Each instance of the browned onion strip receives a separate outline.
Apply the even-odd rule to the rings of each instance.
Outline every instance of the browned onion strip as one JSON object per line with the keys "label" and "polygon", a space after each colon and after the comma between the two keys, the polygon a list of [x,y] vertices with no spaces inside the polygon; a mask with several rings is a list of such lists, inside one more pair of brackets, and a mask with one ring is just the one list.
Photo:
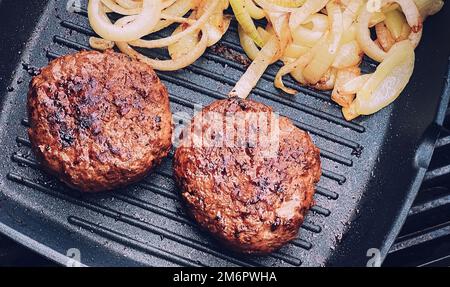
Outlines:
{"label": "browned onion strip", "polygon": [[271,61],[276,54],[278,50],[278,40],[276,36],[272,36],[269,40],[259,52],[254,60],[244,74],[239,80],[235,86],[230,93],[229,96],[232,97],[237,96],[235,97],[245,98],[249,95],[251,91],[256,85],[259,80],[269,65]]}
{"label": "browned onion strip", "polygon": [[142,9],[142,7],[130,8],[125,8],[119,5],[115,2],[111,0],[101,0],[102,3],[113,12],[123,15],[136,15],[140,13]]}
{"label": "browned onion strip", "polygon": [[378,23],[375,27],[377,36],[378,43],[379,43],[385,52],[389,51],[391,47],[396,43],[395,39],[394,39],[384,23],[383,21],[382,23]]}
{"label": "browned onion strip", "polygon": [[317,51],[317,48],[325,44],[328,38],[328,33],[326,33],[318,42],[315,46],[306,53],[295,60],[295,61],[283,66],[277,73],[275,79],[274,83],[276,87],[281,89],[285,92],[289,94],[295,94],[298,92],[290,88],[286,88],[282,80],[282,77],[290,73],[295,70],[300,70],[300,73],[312,59],[315,55]]}
{"label": "browned onion strip", "polygon": [[160,19],[161,11],[161,0],[143,0],[143,6],[141,11],[134,19],[134,20],[121,27],[112,24],[105,12],[101,0],[90,0],[88,6],[88,12],[90,24],[94,31],[103,38],[112,41],[131,41],[147,35],[156,25]]}
{"label": "browned onion strip", "polygon": [[202,28],[208,21],[208,20],[217,8],[221,0],[211,0],[211,4],[205,9],[205,11],[199,19],[187,29],[179,33],[165,38],[154,40],[147,40],[139,39],[129,43],[133,46],[144,48],[154,48],[165,47],[170,45],[174,43],[183,37],[193,32]]}
{"label": "browned onion strip", "polygon": [[281,6],[270,2],[265,0],[254,0],[255,2],[267,12],[267,11],[274,12],[279,12],[290,13],[295,11],[299,8],[293,8]]}
{"label": "browned onion strip", "polygon": [[[164,9],[162,12],[164,15],[168,15],[176,17],[181,17],[187,14],[191,9],[195,8],[194,4],[192,0],[178,0],[172,5]],[[161,20],[152,31],[153,33],[161,30],[169,26],[175,22],[168,20]]]}
{"label": "browned onion strip", "polygon": [[[372,40],[370,36],[369,25],[370,18],[373,13],[368,11],[368,9],[363,7],[360,14],[358,18],[357,37],[358,42],[365,53],[371,58],[381,63],[388,54],[375,44]],[[412,0],[383,0],[382,4],[384,5],[396,2],[400,5],[406,17],[408,23],[411,27],[411,31],[409,39],[415,48],[420,41],[422,33],[422,20],[420,16],[419,12],[416,6]]]}
{"label": "browned onion strip", "polygon": [[343,23],[344,29],[348,29],[353,23],[355,19],[356,19],[361,8],[362,5],[363,7],[364,1],[362,0],[351,0],[348,4],[343,13]]}
{"label": "browned onion strip", "polygon": [[290,25],[291,30],[294,30],[301,24],[311,15],[316,13],[323,9],[327,4],[330,1],[326,0],[307,0],[305,4],[299,8],[298,8],[291,14],[289,22],[289,27]]}
{"label": "browned onion strip", "polygon": [[205,51],[207,47],[208,41],[208,32],[202,31],[202,36],[200,42],[196,45],[194,49],[188,53],[175,59],[167,60],[158,60],[152,59],[138,52],[133,49],[125,42],[115,42],[120,51],[151,66],[153,69],[163,71],[173,71],[181,69],[191,64],[197,60]]}

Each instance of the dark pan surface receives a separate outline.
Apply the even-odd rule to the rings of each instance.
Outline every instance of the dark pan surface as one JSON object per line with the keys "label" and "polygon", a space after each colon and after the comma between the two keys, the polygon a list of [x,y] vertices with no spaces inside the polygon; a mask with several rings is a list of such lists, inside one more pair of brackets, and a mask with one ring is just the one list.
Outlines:
{"label": "dark pan surface", "polygon": [[[298,87],[300,93],[294,97],[281,95],[273,86],[272,79],[278,66],[270,67],[250,98],[272,106],[283,115],[290,117],[301,128],[310,132],[315,142],[322,152],[323,176],[318,186],[315,198],[317,204],[309,214],[301,229],[299,239],[268,257],[241,257],[225,250],[197,228],[185,215],[171,175],[171,156],[142,182],[124,190],[98,195],[81,195],[70,190],[39,170],[30,149],[26,133],[27,120],[25,103],[28,84],[35,67],[45,66],[54,57],[88,48],[88,35],[93,35],[83,10],[73,13],[66,10],[67,1],[22,1],[2,0],[0,4],[1,27],[0,64],[0,231],[46,256],[63,264],[69,259],[65,256],[70,248],[80,249],[82,264],[98,266],[111,265],[194,266],[252,266],[256,265],[277,266],[366,265],[368,248],[378,248],[384,257],[400,229],[419,187],[429,162],[448,101],[448,57],[450,53],[450,36],[446,29],[450,24],[450,5],[426,23],[423,41],[417,51],[416,70],[408,87],[395,103],[374,116],[361,118],[349,123],[343,120],[339,108],[331,102],[327,94]],[[172,113],[176,116],[183,112],[192,115],[194,104],[207,104],[226,95],[245,69],[241,64],[209,50],[198,62],[183,71],[159,74],[170,91]],[[241,53],[234,23],[221,43],[237,53]],[[375,69],[374,64],[367,60],[364,65],[366,72]]]}

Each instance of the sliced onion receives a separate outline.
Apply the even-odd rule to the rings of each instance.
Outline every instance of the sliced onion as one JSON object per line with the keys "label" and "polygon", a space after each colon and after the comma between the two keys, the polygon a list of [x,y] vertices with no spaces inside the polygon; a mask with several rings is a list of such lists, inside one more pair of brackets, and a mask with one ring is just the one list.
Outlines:
{"label": "sliced onion", "polygon": [[382,12],[373,12],[371,15],[368,26],[371,28],[375,26],[377,24],[384,21],[385,19],[386,18],[384,13]]}
{"label": "sliced onion", "polygon": [[298,82],[305,84],[305,81],[303,77],[302,72],[305,66],[310,62],[314,55],[314,53],[311,49],[309,51],[294,61],[289,63],[285,65],[277,72],[274,83],[275,87],[280,89],[289,94],[296,94],[297,92],[296,90],[286,87],[283,82],[282,77],[290,73],[294,78]]}
{"label": "sliced onion", "polygon": [[327,12],[330,19],[331,26],[330,43],[329,50],[330,54],[336,54],[337,51],[341,42],[343,31],[344,33],[343,19],[343,15],[341,9],[337,3],[330,1],[326,6]]}
{"label": "sliced onion", "polygon": [[370,36],[370,32],[368,27],[371,14],[367,9],[363,8],[358,18],[357,35],[357,40],[360,46],[367,55],[371,58],[379,62],[380,62],[386,57],[386,53],[377,46],[372,40]]}
{"label": "sliced onion", "polygon": [[[386,56],[386,52],[379,48],[372,40],[370,36],[370,32],[368,27],[370,18],[372,13],[367,10],[367,9],[362,8],[358,19],[357,38],[359,44],[365,53],[371,58],[379,62],[383,61]],[[409,39],[415,48],[418,44],[422,34],[422,21],[416,6],[412,0],[383,0],[383,4],[387,4],[395,2],[400,5],[412,30]]]}
{"label": "sliced onion", "polygon": [[263,9],[259,8],[253,1],[254,0],[244,0],[244,4],[245,8],[253,19],[262,19],[265,17],[265,13]]}
{"label": "sliced onion", "polygon": [[391,47],[395,44],[395,40],[392,36],[390,31],[387,28],[383,21],[382,23],[380,23],[375,26],[377,37],[378,42],[383,49],[385,51],[389,51]]}
{"label": "sliced onion", "polygon": [[173,23],[184,23],[193,24],[197,21],[196,20],[188,18],[181,17],[169,15],[162,13],[161,15],[161,19],[168,20],[172,22]]}
{"label": "sliced onion", "polygon": [[156,60],[145,56],[131,48],[126,42],[115,42],[120,51],[134,58],[151,66],[153,69],[163,71],[173,71],[181,69],[188,66],[197,60],[205,51],[207,47],[208,41],[208,37],[206,32],[202,32],[202,36],[200,40],[193,50],[188,51],[185,55],[179,55],[178,58],[170,60]]}
{"label": "sliced onion", "polygon": [[310,50],[310,48],[303,46],[298,45],[294,43],[290,43],[286,48],[284,52],[284,57],[296,59],[305,54]]}
{"label": "sliced onion", "polygon": [[334,86],[335,86],[337,70],[333,68],[330,68],[315,85],[312,85],[313,88],[320,90],[328,91],[329,90],[333,90]]}
{"label": "sliced onion", "polygon": [[177,0],[166,0],[162,2],[163,6],[163,9],[167,8],[168,7],[169,7],[174,4]]}
{"label": "sliced onion", "polygon": [[302,74],[306,83],[313,85],[320,81],[322,77],[328,70],[331,66],[334,60],[336,55],[329,53],[329,45],[327,40],[325,43],[317,47],[317,52],[311,60],[304,69]]}
{"label": "sliced onion", "polygon": [[398,10],[393,10],[391,11],[384,14],[386,14],[386,18],[384,22],[392,37],[396,40],[401,36],[403,29],[404,25],[409,27],[405,17],[403,13],[402,13]]}
{"label": "sliced onion", "polygon": [[385,6],[381,8],[381,12],[383,13],[387,13],[391,11],[400,9],[400,5],[399,7],[398,3],[392,2],[394,3],[389,3],[385,5]]}
{"label": "sliced onion", "polygon": [[344,29],[348,29],[353,23],[356,19],[362,6],[363,6],[363,0],[350,0],[343,13],[343,23]]}
{"label": "sliced onion", "polygon": [[275,35],[275,33],[272,28],[270,22],[264,30],[262,27],[258,27],[257,30],[260,35],[262,39],[264,44],[266,44],[270,38],[274,35]]}
{"label": "sliced onion", "polygon": [[289,16],[287,13],[281,12],[275,12],[269,11],[266,13],[268,19],[270,23],[270,26],[273,31],[280,41],[283,38],[290,38],[290,33],[288,25],[288,20]]}
{"label": "sliced onion", "polygon": [[294,94],[298,92],[290,88],[285,87],[283,82],[282,77],[290,73],[291,73],[294,78],[301,83],[305,83],[306,82],[303,77],[303,70],[306,66],[313,58],[318,51],[318,47],[326,45],[328,34],[325,34],[315,46],[307,52],[294,61],[284,66],[277,72],[274,83],[275,87],[281,89],[285,92],[290,94]]}
{"label": "sliced onion", "polygon": [[116,3],[124,8],[128,9],[141,8],[142,6],[142,1],[124,0],[115,0]]}
{"label": "sliced onion", "polygon": [[[397,40],[397,42],[398,42],[408,39],[408,38],[411,33],[411,29],[408,24],[404,24],[406,25],[403,25],[401,33]],[[415,44],[412,45],[416,46]]]}
{"label": "sliced onion", "polygon": [[143,0],[143,6],[140,14],[136,16],[135,20],[122,27],[117,25],[113,25],[102,8],[103,3],[99,0],[90,0],[88,6],[88,12],[90,24],[96,33],[105,39],[113,41],[130,41],[138,39],[150,33],[156,25],[160,19],[161,11],[162,7],[161,0]]}
{"label": "sliced onion", "polygon": [[[208,41],[208,34],[204,31],[202,31],[202,35],[200,40],[194,48],[188,51],[184,54],[180,53],[176,56],[179,58],[168,60],[158,60],[152,59],[136,51],[126,42],[116,42],[116,46],[118,47],[121,52],[126,54],[133,58],[138,60],[151,66],[153,69],[163,71],[174,71],[185,67],[191,64],[197,60],[205,51],[207,47]],[[135,16],[128,16],[120,19],[114,24],[118,26],[126,25],[127,22]]]}
{"label": "sliced onion", "polygon": [[244,74],[239,80],[233,89],[230,93],[230,97],[236,96],[241,98],[245,98],[249,95],[251,91],[256,85],[259,80],[271,62],[273,58],[276,54],[278,50],[278,40],[276,36],[273,36],[264,46],[259,52],[255,59],[251,64]]}
{"label": "sliced onion", "polygon": [[185,30],[177,34],[168,37],[155,40],[145,40],[141,39],[132,41],[129,43],[133,46],[144,48],[156,48],[168,46],[176,42],[186,35],[187,35],[197,30],[202,29],[204,25],[208,22],[210,16],[215,12],[217,7],[221,0],[210,0],[210,4],[205,10],[201,17],[193,24],[191,25]]}
{"label": "sliced onion", "polygon": [[245,7],[244,2],[243,0],[230,0],[230,3],[237,21],[245,32],[247,34],[253,39],[258,46],[263,46],[263,42],[250,15],[248,11]]}
{"label": "sliced onion", "polygon": [[[195,31],[190,34],[189,34],[182,38],[177,42],[173,44],[168,46],[168,52],[172,59],[176,59],[180,58],[189,53],[192,51],[199,42],[199,35],[200,31]],[[174,35],[181,32],[182,31],[188,26],[184,25],[179,25],[173,32],[172,34]]]}
{"label": "sliced onion", "polygon": [[90,37],[89,39],[89,43],[92,48],[103,51],[108,49],[112,49],[114,47],[115,43],[112,41],[106,40],[102,38],[94,37]]}
{"label": "sliced onion", "polygon": [[332,100],[338,104],[343,107],[348,107],[353,102],[356,93],[346,93],[342,92],[342,86],[346,83],[353,80],[359,76],[361,72],[359,67],[355,66],[353,67],[349,67],[345,69],[341,69],[337,71],[336,80],[334,88],[331,97]]}
{"label": "sliced onion", "polygon": [[314,46],[322,36],[323,36],[324,32],[318,31],[314,31],[301,26],[299,26],[293,33],[293,35],[294,43],[305,46],[310,47]]}
{"label": "sliced onion", "polygon": [[142,7],[130,8],[125,8],[119,5],[115,2],[112,0],[101,0],[102,3],[108,8],[112,11],[119,14],[124,15],[136,15],[141,13],[142,9]]}
{"label": "sliced onion", "polygon": [[372,75],[373,74],[364,74],[366,75],[361,75],[345,83],[339,87],[339,92],[343,94],[356,94],[365,84]]}
{"label": "sliced onion", "polygon": [[291,14],[289,22],[289,27],[290,25],[291,30],[294,30],[306,20],[309,16],[318,12],[324,8],[327,4],[328,0],[307,0],[303,6],[299,8],[298,8]]}
{"label": "sliced onion", "polygon": [[273,59],[273,60],[278,59],[282,57],[286,48],[292,40],[292,39],[288,24],[289,18],[289,14],[281,12],[272,12],[268,11],[267,16],[273,30],[278,39],[278,50]]}
{"label": "sliced onion", "polygon": [[296,44],[305,46],[310,47],[314,46],[317,42],[323,35],[328,28],[329,25],[328,16],[321,14],[310,15],[307,20],[305,20],[304,24],[308,24],[311,23],[312,25],[311,29],[309,29],[303,25],[300,25],[297,29],[292,32],[293,40]]}
{"label": "sliced onion", "polygon": [[355,106],[353,105],[351,105],[347,107],[342,107],[342,113],[344,117],[347,121],[351,121],[356,118],[360,116],[355,109]]}
{"label": "sliced onion", "polygon": [[263,0],[254,0],[255,2],[267,12],[267,11],[274,12],[279,12],[290,13],[295,11],[299,8],[294,8],[286,7],[272,3],[271,1]]}
{"label": "sliced onion", "polygon": [[413,72],[414,66],[414,48],[408,40],[397,43],[392,47],[384,61],[379,65],[374,73],[358,93],[356,99],[352,104],[355,110],[358,114],[365,115],[373,114],[393,102],[400,94],[407,84]]}
{"label": "sliced onion", "polygon": [[296,8],[302,6],[307,1],[305,0],[267,0],[271,3],[279,6],[284,7]]}
{"label": "sliced onion", "polygon": [[[185,15],[189,12],[189,11],[195,7],[195,2],[191,0],[177,0],[174,4],[168,7],[161,12],[166,16],[181,17]],[[152,31],[152,32],[156,32],[167,27],[173,23],[174,23],[174,21],[168,20],[163,20],[159,22],[158,23]]]}
{"label": "sliced onion", "polygon": [[357,24],[355,23],[353,23],[350,27],[346,29],[342,36],[341,43],[341,44],[345,44],[350,42],[356,40],[356,36]]}
{"label": "sliced onion", "polygon": [[[224,16],[223,11],[225,4],[217,5],[216,9],[209,18],[207,22],[204,27],[208,34],[208,46],[211,46],[217,43],[222,37],[228,29],[231,21],[231,16]],[[211,2],[207,1],[202,1],[201,3],[195,12],[195,17],[198,19],[204,14]]]}
{"label": "sliced onion", "polygon": [[[91,37],[89,41],[91,46],[99,50],[110,49],[116,44],[121,51],[159,70],[171,71],[183,68],[197,60],[204,52],[206,48],[218,42],[228,28],[231,17],[224,15],[224,10],[231,4],[239,23],[238,31],[241,44],[245,52],[253,62],[229,95],[246,98],[271,63],[280,60],[285,63],[275,77],[274,85],[288,93],[296,93],[294,89],[285,88],[282,76],[289,74],[300,83],[320,90],[332,90],[332,99],[343,107],[342,111],[346,119],[350,120],[362,114],[369,114],[378,110],[395,100],[410,78],[414,64],[414,48],[419,43],[422,33],[422,18],[442,8],[442,0],[155,0],[89,0],[88,11],[91,25],[102,38]],[[167,47],[171,60],[152,59],[133,49],[133,46],[144,48],[156,48]],[[381,63],[375,73],[361,76],[359,66],[364,52]],[[143,40],[143,36],[167,27],[173,23],[181,23],[169,37],[155,40]],[[114,12],[124,16],[112,24],[106,13]],[[267,28],[256,27],[252,19],[267,19]],[[371,41],[370,27],[375,27],[377,40]],[[366,5],[380,4],[369,12]],[[185,16],[192,10],[190,17]]]}
{"label": "sliced onion", "polygon": [[363,56],[363,53],[358,44],[355,40],[341,46],[332,65],[332,67],[339,69],[347,68],[350,67],[358,65],[361,61]]}
{"label": "sliced onion", "polygon": [[331,29],[326,43],[317,48],[317,52],[311,62],[304,68],[303,75],[307,82],[313,85],[320,81],[323,76],[329,69],[335,60],[342,36],[343,32],[343,26],[342,13],[339,6],[332,1],[327,4],[327,9],[330,19],[331,25]]}
{"label": "sliced onion", "polygon": [[375,30],[377,34],[377,37],[378,43],[384,51],[389,51],[394,44],[395,44],[395,40],[392,36],[391,33],[386,26],[383,21],[383,23],[379,23],[375,26]]}
{"label": "sliced onion", "polygon": [[344,8],[348,6],[351,0],[340,0],[339,2],[342,7]]}
{"label": "sliced onion", "polygon": [[[135,15],[140,13],[142,9],[142,2],[138,2],[127,0],[101,0],[104,5],[110,10],[107,11],[113,12],[124,15]],[[168,0],[163,2],[162,3],[162,9],[164,9],[170,6],[176,2],[178,0]]]}
{"label": "sliced onion", "polygon": [[240,43],[244,51],[249,58],[253,61],[256,57],[260,51],[256,45],[251,37],[247,35],[240,25],[238,25],[238,32],[240,40]]}
{"label": "sliced onion", "polygon": [[414,0],[415,3],[419,11],[419,12],[423,19],[424,19],[429,16],[435,14],[441,10],[444,4],[444,0]]}
{"label": "sliced onion", "polygon": [[223,19],[222,25],[221,23],[220,26],[216,26],[209,23],[208,23],[204,26],[204,30],[208,33],[208,47],[209,47],[217,43],[222,37],[228,29],[230,25],[231,21],[231,17],[225,17],[222,17]]}
{"label": "sliced onion", "polygon": [[[238,33],[240,38],[240,42],[242,47],[249,58],[253,61],[259,53],[260,49],[256,45],[252,39],[238,26]],[[276,36],[269,23],[268,27],[270,32],[267,31],[261,27],[258,27],[257,29],[261,36],[265,45],[272,37]],[[287,50],[292,49],[289,54],[298,53],[298,46],[290,48],[290,45],[287,47],[284,55],[288,55]],[[271,65],[278,60],[275,56],[270,63]],[[284,57],[287,58],[287,56]]]}

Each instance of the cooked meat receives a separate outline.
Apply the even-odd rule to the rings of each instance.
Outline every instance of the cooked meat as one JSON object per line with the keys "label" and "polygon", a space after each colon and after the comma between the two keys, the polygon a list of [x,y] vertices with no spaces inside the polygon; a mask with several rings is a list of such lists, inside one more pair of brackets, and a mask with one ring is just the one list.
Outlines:
{"label": "cooked meat", "polygon": [[103,53],[92,51],[85,51],[56,59],[42,69],[40,74],[32,79],[28,96],[28,110],[30,122],[29,135],[33,149],[43,167],[73,188],[89,192],[109,190],[137,181],[145,176],[155,164],[168,154],[171,144],[172,122],[167,91],[151,67],[132,59],[125,55],[109,51]]}
{"label": "cooked meat", "polygon": [[[295,127],[291,121],[283,117],[277,117],[269,107],[257,102],[235,98],[217,101],[205,108],[193,118],[190,126],[183,134],[174,158],[174,172],[176,180],[182,190],[182,195],[190,212],[199,224],[233,249],[246,253],[262,254],[272,252],[291,240],[295,238],[307,212],[313,204],[314,187],[321,175],[319,151],[307,133]],[[254,121],[256,114],[260,119],[265,117],[268,121]]]}

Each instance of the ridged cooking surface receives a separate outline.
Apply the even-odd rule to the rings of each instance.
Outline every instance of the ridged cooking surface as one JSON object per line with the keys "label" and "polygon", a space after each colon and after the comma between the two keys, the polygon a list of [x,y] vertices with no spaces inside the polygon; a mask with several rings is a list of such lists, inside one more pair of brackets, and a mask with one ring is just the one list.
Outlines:
{"label": "ridged cooking surface", "polygon": [[[299,238],[277,252],[266,257],[239,256],[228,252],[214,242],[185,215],[178,191],[172,178],[172,152],[153,173],[141,182],[125,190],[97,195],[84,195],[71,191],[49,176],[41,172],[30,150],[30,144],[26,134],[27,121],[25,102],[28,82],[31,78],[26,69],[43,66],[50,60],[58,56],[88,48],[88,37],[94,35],[89,26],[85,9],[75,14],[65,11],[65,1],[57,1],[62,3],[50,3],[27,50],[29,54],[22,56],[27,59],[14,77],[23,81],[14,92],[18,95],[10,102],[16,121],[8,121],[9,129],[5,131],[12,162],[7,167],[8,188],[5,193],[33,215],[49,218],[49,226],[63,228],[73,239],[73,245],[77,247],[80,241],[92,242],[110,256],[103,262],[87,253],[84,257],[86,264],[137,264],[199,266],[205,265],[220,266],[299,266],[324,265],[335,247],[339,243],[348,223],[360,212],[354,209],[369,179],[373,176],[372,169],[377,160],[377,144],[381,143],[387,128],[391,109],[387,108],[375,116],[350,122],[344,121],[338,106],[331,102],[329,94],[299,86],[290,79],[286,79],[287,86],[297,89],[300,93],[295,96],[283,95],[273,87],[273,78],[280,64],[271,66],[252,93],[251,98],[274,107],[275,111],[292,119],[297,126],[311,134],[316,145],[320,148],[323,165],[323,176],[317,187],[314,206],[302,226]],[[245,70],[241,64],[208,50],[202,58],[188,68],[178,72],[157,73],[169,89],[172,111],[176,120],[192,114],[197,104],[207,105],[215,100],[224,98]],[[235,22],[220,43],[238,54],[244,52],[238,45]],[[365,72],[373,70],[375,65],[367,60],[363,65]],[[156,50],[147,55],[162,58],[166,56]],[[364,143],[374,145],[369,149],[364,149]],[[159,37],[166,36],[171,31],[164,31]]]}
{"label": "ridged cooking surface", "polygon": [[421,190],[415,201],[415,202],[402,229],[385,262],[385,266],[416,266],[439,267],[450,267],[450,220],[449,216],[450,212],[450,108],[447,108],[446,121],[442,130],[441,135],[437,142],[430,167],[426,174]]}

